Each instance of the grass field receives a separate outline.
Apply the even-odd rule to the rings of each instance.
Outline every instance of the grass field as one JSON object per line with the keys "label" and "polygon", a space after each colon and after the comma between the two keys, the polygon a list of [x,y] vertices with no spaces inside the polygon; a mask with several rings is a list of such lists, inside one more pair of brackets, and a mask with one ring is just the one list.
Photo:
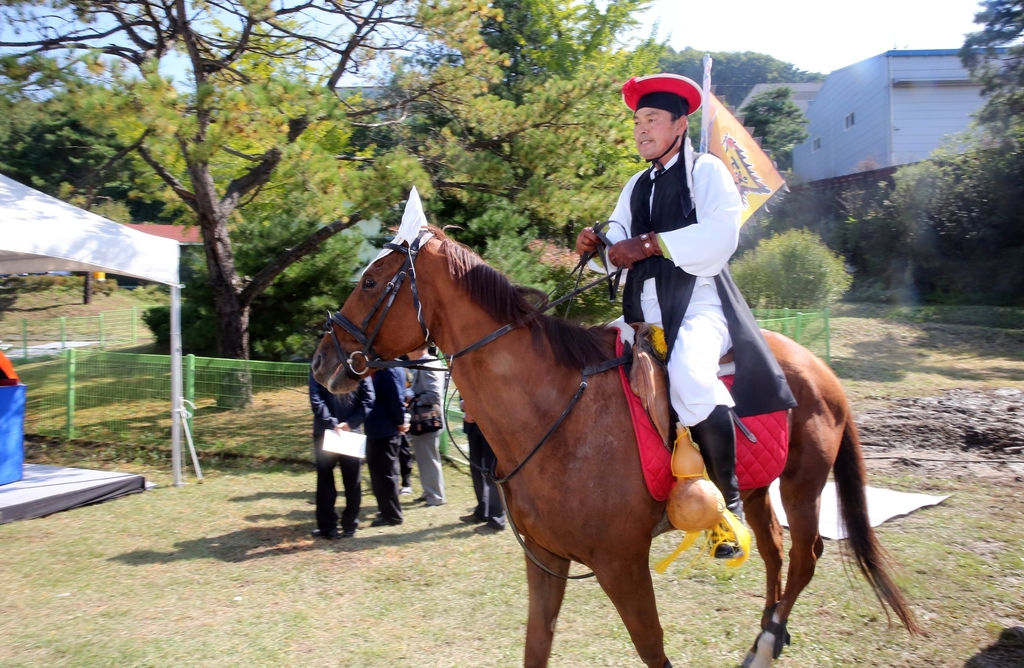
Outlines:
{"label": "grass field", "polygon": [[[41,519],[0,526],[0,666],[513,666],[521,663],[527,597],[522,553],[510,534],[480,537],[456,519],[472,506],[472,490],[465,472],[446,468],[449,504],[434,509],[410,503],[404,526],[361,530],[353,541],[313,542],[312,469],[266,465],[243,460],[205,460],[207,482],[178,489],[169,487],[169,464],[158,451],[118,448],[35,447],[30,454],[37,461],[142,472],[161,486],[151,492]],[[837,543],[828,542],[816,576],[797,604],[789,626],[794,639],[777,664],[785,668],[825,666],[915,667],[920,666],[1018,666],[1013,627],[1024,624],[1024,468],[959,465],[934,470],[873,463],[871,483],[901,490],[953,495],[943,504],[882,525],[879,537],[901,565],[899,577],[928,635],[917,639],[890,625],[866,585],[843,568]],[[838,313],[833,323],[833,361],[857,408],[884,406],[887,398],[931,394],[950,387],[1024,387],[1024,335],[1013,329],[960,324],[890,313]],[[764,575],[760,560],[754,559],[735,572],[714,565],[681,576],[679,567],[654,577],[669,656],[676,666],[736,666],[754,638],[763,600]],[[552,666],[639,666],[635,653],[615,610],[593,580],[569,584],[555,642]],[[651,563],[669,552],[679,536],[670,534],[655,541]],[[373,499],[364,494],[364,519],[373,515]]]}

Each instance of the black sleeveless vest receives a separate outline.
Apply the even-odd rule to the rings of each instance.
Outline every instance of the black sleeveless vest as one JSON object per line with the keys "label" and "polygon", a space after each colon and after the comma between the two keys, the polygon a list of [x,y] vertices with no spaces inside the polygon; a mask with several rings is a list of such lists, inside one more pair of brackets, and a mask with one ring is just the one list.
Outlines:
{"label": "black sleeveless vest", "polygon": [[[650,179],[654,165],[638,179],[631,195],[630,207],[632,220],[631,234],[635,236],[651,232],[662,233],[698,223],[687,183],[683,157],[681,153],[675,164]],[[640,297],[646,279],[655,278],[658,298],[661,309],[669,355],[671,355],[678,330],[681,325],[695,285],[695,277],[678,267],[670,260],[659,255],[654,255],[634,264],[628,273],[623,296],[623,311],[626,322],[640,322],[644,320]],[[653,207],[651,201],[651,191],[654,190]]]}
{"label": "black sleeveless vest", "polygon": [[[796,403],[781,368],[769,348],[752,313],[731,278],[727,267],[714,280],[723,308],[732,341],[736,371],[731,393],[736,404],[735,411],[741,418],[795,407]],[[683,228],[698,222],[687,183],[684,160],[681,153],[675,164],[651,179],[649,170],[639,177],[630,196],[631,234],[635,236],[651,232],[661,233]],[[669,259],[656,255],[635,263],[628,273],[623,298],[623,314],[627,323],[642,322],[644,318],[640,299],[644,282],[654,277],[670,357],[694,289],[696,277],[677,266]]]}

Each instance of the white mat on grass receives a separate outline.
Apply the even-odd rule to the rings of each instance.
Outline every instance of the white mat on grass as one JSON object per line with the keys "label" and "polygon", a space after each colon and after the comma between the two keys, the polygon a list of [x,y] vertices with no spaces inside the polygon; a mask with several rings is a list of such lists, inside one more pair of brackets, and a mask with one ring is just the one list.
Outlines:
{"label": "white mat on grass", "polygon": [[[870,523],[873,528],[894,517],[905,515],[925,506],[937,505],[950,497],[900,492],[872,487],[865,487],[868,505]],[[822,537],[835,540],[846,538],[845,528],[839,517],[835,483],[828,482],[822,492],[819,519],[819,531]],[[775,512],[783,526],[789,526],[781,500],[778,479],[769,488],[770,499]]]}

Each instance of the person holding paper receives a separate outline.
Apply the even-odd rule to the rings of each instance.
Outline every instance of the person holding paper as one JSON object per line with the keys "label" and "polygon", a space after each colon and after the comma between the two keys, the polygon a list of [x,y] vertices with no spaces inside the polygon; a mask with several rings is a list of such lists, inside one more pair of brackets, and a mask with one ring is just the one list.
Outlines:
{"label": "person holding paper", "polygon": [[[325,432],[332,430],[338,432],[358,430],[373,408],[375,396],[373,384],[370,379],[362,379],[355,392],[341,396],[334,395],[316,381],[311,372],[309,378],[309,397],[314,416],[313,435],[315,459],[317,475],[316,508],[317,529],[312,532],[313,537],[332,539],[352,537],[358,527],[358,519],[361,503],[360,459],[356,457],[325,452],[323,447]],[[337,493],[334,472],[335,465],[340,467],[346,500],[346,505],[341,518],[342,533],[338,531],[338,517],[335,507]]]}

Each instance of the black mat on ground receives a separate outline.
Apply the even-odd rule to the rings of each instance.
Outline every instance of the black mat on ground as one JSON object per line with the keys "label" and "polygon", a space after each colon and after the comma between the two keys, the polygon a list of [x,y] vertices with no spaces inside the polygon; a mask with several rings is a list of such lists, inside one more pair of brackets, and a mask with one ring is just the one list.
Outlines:
{"label": "black mat on ground", "polygon": [[142,475],[41,465],[25,464],[22,480],[0,486],[0,524],[43,516],[81,506],[109,500],[128,494],[145,491],[147,487],[145,479]]}

